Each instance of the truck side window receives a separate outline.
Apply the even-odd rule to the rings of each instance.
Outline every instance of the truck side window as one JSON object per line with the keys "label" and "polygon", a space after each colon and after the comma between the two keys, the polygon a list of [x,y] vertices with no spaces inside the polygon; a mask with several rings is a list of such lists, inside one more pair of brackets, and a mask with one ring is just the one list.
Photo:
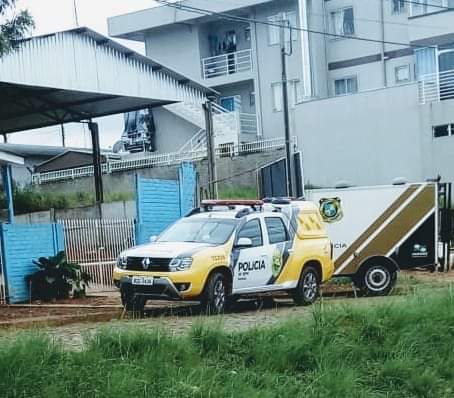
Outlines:
{"label": "truck side window", "polygon": [[269,238],[269,243],[272,244],[289,241],[288,233],[286,228],[283,222],[280,218],[276,217],[266,217],[265,220]]}
{"label": "truck side window", "polygon": [[247,238],[251,239],[254,247],[262,246],[263,244],[262,233],[259,219],[255,219],[246,223],[241,229],[238,234],[237,239],[243,238]]}

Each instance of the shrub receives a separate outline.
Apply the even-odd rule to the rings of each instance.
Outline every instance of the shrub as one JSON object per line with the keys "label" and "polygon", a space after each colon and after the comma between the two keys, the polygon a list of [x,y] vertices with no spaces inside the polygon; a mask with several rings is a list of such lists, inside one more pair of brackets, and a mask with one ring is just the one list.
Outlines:
{"label": "shrub", "polygon": [[32,299],[37,299],[47,301],[68,298],[72,290],[74,297],[84,297],[86,289],[91,278],[86,272],[82,271],[79,264],[68,262],[64,252],[60,252],[56,256],[52,256],[47,258],[43,257],[37,261],[33,261],[40,269],[34,273],[26,277],[27,282],[31,288],[31,295]]}

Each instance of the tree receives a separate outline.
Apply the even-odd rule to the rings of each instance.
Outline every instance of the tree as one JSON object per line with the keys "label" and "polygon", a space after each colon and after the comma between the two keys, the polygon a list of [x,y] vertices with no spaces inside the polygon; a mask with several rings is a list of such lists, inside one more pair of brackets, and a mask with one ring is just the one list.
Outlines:
{"label": "tree", "polygon": [[0,0],[0,58],[17,47],[22,39],[34,28],[34,22],[32,17],[28,11],[24,10],[16,13],[16,0]]}

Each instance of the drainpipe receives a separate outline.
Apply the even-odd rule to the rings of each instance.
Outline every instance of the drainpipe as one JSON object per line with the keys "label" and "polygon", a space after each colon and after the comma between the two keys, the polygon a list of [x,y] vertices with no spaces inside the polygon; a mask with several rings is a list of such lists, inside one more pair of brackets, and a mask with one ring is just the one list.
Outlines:
{"label": "drainpipe", "polygon": [[[325,63],[325,70],[326,96],[324,97],[329,97],[330,89],[329,71],[328,66],[328,47],[327,36],[323,34],[323,39]],[[325,1],[322,1],[323,25],[324,33],[328,33],[327,15],[327,11]]]}
{"label": "drainpipe", "polygon": [[[259,59],[259,52],[257,30],[257,24],[252,22],[251,23],[251,38],[252,42],[251,45],[251,49],[253,49],[254,56],[253,61],[255,73],[254,83],[255,101],[255,108],[257,119],[258,124],[257,129],[258,134],[260,134],[260,138],[263,138],[263,125],[264,127],[263,118],[263,113],[261,97],[261,93],[262,89],[261,84],[261,75]],[[254,9],[253,18],[256,18],[256,13]]]}
{"label": "drainpipe", "polygon": [[381,28],[381,57],[382,61],[383,79],[383,87],[387,87],[388,86],[387,77],[386,65],[385,54],[385,31],[384,10],[385,4],[384,0],[380,0],[380,6]]}

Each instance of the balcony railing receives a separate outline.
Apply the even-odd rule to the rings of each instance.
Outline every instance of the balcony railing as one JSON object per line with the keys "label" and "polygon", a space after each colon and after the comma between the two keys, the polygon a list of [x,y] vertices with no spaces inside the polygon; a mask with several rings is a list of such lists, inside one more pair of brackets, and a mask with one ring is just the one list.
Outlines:
{"label": "balcony railing", "polygon": [[418,84],[418,89],[419,103],[423,104],[445,100],[454,99],[454,70],[451,70],[442,72],[424,75],[420,77]]}
{"label": "balcony railing", "polygon": [[410,2],[410,16],[420,16],[438,12],[442,11],[446,11],[450,9],[452,0],[421,0],[417,1]]}
{"label": "balcony railing", "polygon": [[[108,174],[124,171],[179,164],[186,161],[197,161],[207,158],[207,147],[202,145],[195,150],[190,150],[183,152],[178,152],[163,154],[145,154],[136,158],[112,161],[102,164],[102,174]],[[215,150],[216,155],[221,157],[226,156],[243,155],[253,153],[269,151],[285,147],[285,138],[273,138],[271,139],[261,140],[252,142],[242,143],[235,145],[226,144],[217,146]],[[93,176],[95,171],[93,166],[87,166],[83,167],[42,173],[36,173],[32,175],[32,182],[35,184],[42,184]],[[298,144],[297,137],[292,137],[292,144],[296,150]]]}
{"label": "balcony railing", "polygon": [[221,55],[202,59],[202,71],[204,79],[208,79],[252,70],[253,66],[252,57],[252,49],[235,52]]}

